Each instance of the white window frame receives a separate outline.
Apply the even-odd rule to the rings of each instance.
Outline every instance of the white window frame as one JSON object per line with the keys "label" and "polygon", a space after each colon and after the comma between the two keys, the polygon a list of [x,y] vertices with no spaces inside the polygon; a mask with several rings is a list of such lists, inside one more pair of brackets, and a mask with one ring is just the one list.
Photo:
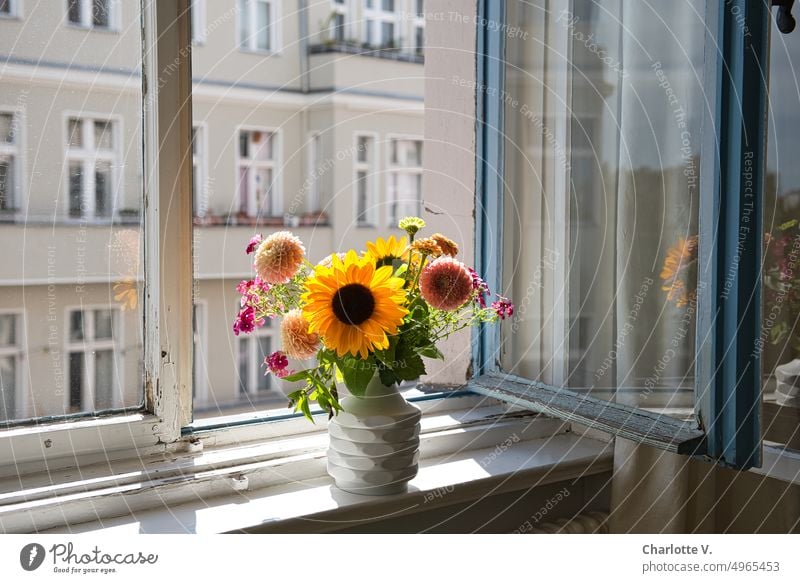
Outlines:
{"label": "white window frame", "polygon": [[[62,112],[64,139],[64,216],[67,221],[96,222],[100,223],[114,221],[118,215],[118,203],[124,200],[124,182],[121,178],[121,138],[124,130],[122,116],[115,114],[105,114],[94,112],[66,111]],[[95,179],[96,162],[105,162],[110,164],[111,174],[111,193],[109,201],[109,215],[102,217],[96,216]],[[70,216],[70,165],[74,162],[81,163],[83,175],[83,202],[86,213],[79,216]],[[112,146],[110,150],[97,150],[94,146],[94,125],[97,121],[110,123],[112,130]],[[70,119],[81,119],[82,148],[70,147]]]}
{"label": "white window frame", "polygon": [[9,5],[9,11],[5,13],[0,12],[0,19],[22,19],[22,9],[21,4],[22,0],[7,0]]}
{"label": "white window frame", "polygon": [[[236,19],[236,45],[240,51],[265,54],[275,54],[280,52],[282,44],[280,2],[273,0],[236,0],[237,13],[239,9],[239,3],[244,2],[248,13],[247,17],[248,31],[242,31],[240,14]],[[257,3],[269,4],[271,19],[270,25],[269,46],[265,49],[257,47],[257,36],[254,29],[257,21]]]}
{"label": "white window frame", "polygon": [[72,27],[97,31],[118,32],[120,27],[120,13],[121,6],[119,6],[117,0],[107,0],[109,13],[108,22],[108,26],[100,26],[94,25],[92,12],[93,4],[93,0],[75,0],[79,3],[80,17],[80,22],[75,22],[69,19],[69,6],[70,0],[64,1],[65,11],[65,21],[68,26]]}
{"label": "white window frame", "polygon": [[[368,7],[368,0],[362,0],[363,20],[361,34],[362,42],[373,48],[398,48],[401,31],[401,12],[399,9],[402,0],[394,0],[394,10],[388,11],[383,9],[383,0],[372,0],[372,7]],[[393,36],[389,45],[383,37],[383,23],[393,24]],[[372,27],[371,35],[369,28]]]}
{"label": "white window frame", "polygon": [[321,163],[324,159],[322,155],[324,151],[322,132],[312,132],[308,134],[307,147],[307,167],[306,172],[308,188],[306,194],[306,211],[310,213],[314,213],[322,211],[321,201],[322,199],[322,186],[324,175],[318,171]]}
{"label": "white window frame", "polygon": [[0,114],[12,114],[12,130],[14,134],[14,141],[10,144],[0,141],[0,157],[13,157],[14,161],[13,182],[11,186],[14,206],[18,214],[27,214],[27,198],[23,192],[25,165],[25,121],[24,109],[17,107],[9,107],[0,105]]}
{"label": "white window frame", "polygon": [[[261,397],[274,394],[280,390],[273,375],[269,375],[269,388],[265,391],[259,391],[258,386],[259,375],[264,375],[266,367],[262,366],[263,360],[258,357],[258,338],[271,338],[272,353],[280,349],[279,343],[280,339],[278,322],[274,320],[268,320],[265,325],[246,335],[238,335],[237,341],[235,385],[237,393],[235,397],[239,400],[257,400]],[[241,379],[239,368],[239,359],[245,344],[247,352],[248,364],[247,379]]]}
{"label": "white window frame", "polygon": [[193,122],[193,129],[195,140],[194,142],[197,146],[197,152],[192,151],[192,167],[193,189],[197,189],[193,193],[193,200],[194,216],[202,218],[207,216],[209,212],[209,187],[208,162],[208,125],[204,122]]}
{"label": "white window frame", "polygon": [[[386,173],[385,189],[386,197],[386,220],[388,225],[395,226],[397,222],[402,216],[394,217],[392,213],[392,204],[396,195],[393,191],[392,184],[392,176],[399,174],[404,174],[423,175],[423,160],[419,160],[420,164],[416,166],[412,166],[402,165],[399,161],[396,163],[392,161],[393,142],[412,141],[417,141],[423,144],[422,156],[424,156],[424,141],[423,137],[417,135],[395,134],[388,134],[386,137],[386,150],[385,155],[387,172]],[[411,213],[417,215],[421,214],[422,206],[422,195],[423,189],[420,189],[416,213]]]}
{"label": "white window frame", "polygon": [[[13,417],[9,420],[17,420],[23,416],[23,412],[27,410],[28,404],[26,385],[27,376],[24,372],[23,369],[27,360],[25,348],[27,346],[25,312],[17,309],[0,309],[0,317],[5,316],[12,316],[16,318],[15,327],[16,336],[14,345],[10,346],[4,346],[0,345],[0,358],[10,357],[16,357],[15,374],[15,384],[14,407]],[[5,422],[0,418],[0,424]]]}
{"label": "white window frame", "polygon": [[[76,306],[69,306],[65,308],[64,342],[66,390],[64,396],[64,410],[72,413],[90,413],[97,410],[95,405],[97,393],[94,376],[96,357],[95,352],[99,350],[112,350],[114,365],[114,381],[111,388],[112,408],[118,408],[122,406],[121,398],[122,392],[121,382],[125,380],[124,359],[120,357],[124,346],[125,331],[121,308],[112,304],[88,304]],[[78,411],[70,411],[71,385],[70,356],[75,353],[85,353],[84,383],[81,389],[81,405]],[[95,339],[95,313],[99,310],[109,311],[112,315],[112,337],[108,339]],[[70,338],[71,328],[71,315],[75,312],[83,312],[84,340],[74,341]]]}
{"label": "white window frame", "polygon": [[205,44],[207,37],[206,25],[207,21],[206,0],[189,0],[190,14],[191,12],[192,43],[196,45],[201,45]]}
{"label": "white window frame", "polygon": [[[272,173],[272,192],[271,207],[267,215],[260,213],[256,194],[254,172],[248,172],[248,190],[249,194],[245,211],[248,217],[254,217],[258,216],[274,218],[281,217],[283,212],[282,177],[279,171],[282,158],[281,134],[280,129],[255,126],[240,126],[236,128],[235,155],[235,191],[236,195],[235,204],[236,210],[241,212],[240,172],[243,167],[251,169],[270,169]],[[242,158],[240,154],[240,141],[242,132],[258,132],[272,134],[272,158],[268,160],[254,160],[250,158]]]}
{"label": "white window frame", "polygon": [[[359,131],[354,133],[353,178],[353,186],[354,214],[355,226],[361,228],[374,228],[380,226],[379,213],[378,173],[379,153],[378,134],[374,132]],[[363,223],[359,221],[359,172],[365,172],[367,184],[367,198],[366,219]],[[366,138],[371,141],[368,150],[368,162],[360,162],[358,158],[360,138]]]}

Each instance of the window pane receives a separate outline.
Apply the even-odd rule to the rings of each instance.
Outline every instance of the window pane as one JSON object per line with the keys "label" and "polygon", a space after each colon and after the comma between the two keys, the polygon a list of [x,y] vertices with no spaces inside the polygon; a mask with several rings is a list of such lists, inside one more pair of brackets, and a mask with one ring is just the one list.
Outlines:
{"label": "window pane", "polygon": [[12,420],[16,418],[15,413],[15,407],[17,388],[17,356],[0,356],[0,422]]}
{"label": "window pane", "polygon": [[382,45],[387,47],[394,45],[394,23],[381,22],[382,40]]}
{"label": "window pane", "polygon": [[[11,3],[24,8],[25,26],[0,18],[0,36],[7,48],[4,56],[16,69],[0,68],[0,250],[8,250],[0,264],[0,346],[8,333],[6,313],[18,314],[14,334],[18,376],[25,381],[25,398],[16,398],[13,422],[76,413],[93,413],[97,407],[137,407],[143,400],[144,322],[142,219],[144,164],[143,160],[142,25],[139,1],[115,0],[54,1]],[[119,29],[115,34],[81,32],[64,24]],[[52,75],[70,82],[53,84]],[[112,370],[105,351],[113,351]],[[115,313],[112,331],[107,316]],[[6,347],[0,347],[0,357],[8,356]]]}
{"label": "window pane", "polygon": [[800,450],[800,292],[800,225],[800,170],[793,155],[799,145],[800,113],[798,106],[800,91],[794,81],[800,60],[800,41],[795,34],[781,34],[773,22],[769,79],[770,85],[767,170],[765,189],[764,229],[765,239],[762,299],[762,334],[756,348],[761,354],[764,383],[763,427],[766,440]]}
{"label": "window pane", "polygon": [[256,26],[257,48],[261,50],[269,50],[271,47],[271,41],[270,37],[271,33],[271,7],[268,3],[258,1],[256,8]]}
{"label": "window pane", "polygon": [[513,298],[518,307],[513,317],[503,323],[502,365],[505,370],[549,384],[588,392],[597,397],[686,417],[693,414],[698,185],[701,113],[704,107],[703,74],[704,23],[693,2],[680,1],[664,12],[643,2],[601,3],[575,0],[573,14],[550,10],[544,1],[509,3],[509,26],[521,26],[521,36],[508,39],[506,118],[504,285],[500,292]]}
{"label": "window pane", "polygon": [[17,344],[17,316],[12,314],[0,315],[0,348],[14,346]]}
{"label": "window pane", "polygon": [[[268,340],[260,340],[265,328],[235,337],[231,326],[241,307],[236,285],[253,278],[252,256],[243,253],[251,237],[290,230],[304,242],[308,261],[314,264],[333,252],[363,249],[378,237],[402,236],[395,223],[379,230],[370,227],[386,221],[390,208],[389,173],[403,168],[389,168],[389,142],[402,136],[424,136],[424,65],[350,52],[308,51],[308,70],[299,59],[249,54],[240,50],[231,51],[211,40],[193,53],[193,76],[221,88],[212,97],[193,100],[193,124],[206,130],[205,140],[194,140],[196,213],[202,198],[205,215],[194,222],[195,301],[205,306],[205,374],[201,375],[194,419],[275,410],[288,413],[285,395],[301,385],[264,375],[263,358],[269,342],[271,350],[281,350],[280,318],[273,319]],[[240,8],[230,32],[250,50],[299,46],[297,17],[306,17],[308,44],[315,45],[337,38],[348,43],[364,41],[365,20],[373,22],[372,41],[381,43],[382,19],[391,20],[390,36],[411,35],[415,22],[400,19],[400,10],[414,11],[415,2],[387,4],[397,18],[383,11],[383,0],[372,1],[370,13],[365,0],[309,2],[308,12],[294,13],[295,2],[205,1],[205,22],[231,24],[230,6]],[[419,210],[420,155],[422,144],[406,138],[409,143],[403,159],[414,171],[405,176],[404,191],[407,205],[396,212]],[[386,95],[410,96],[387,109]],[[307,364],[290,359],[290,369],[301,370]],[[464,233],[463,245],[468,245],[472,233]],[[299,99],[307,89],[313,100]],[[122,147],[115,135],[114,148]]]}
{"label": "window pane", "polygon": [[0,112],[0,142],[9,144],[14,142],[13,122],[14,118],[13,114],[5,112]]}
{"label": "window pane", "polygon": [[7,15],[11,13],[11,0],[0,0],[0,14],[2,14]]}
{"label": "window pane", "polygon": [[111,216],[112,200],[111,201],[112,191],[112,172],[110,163],[106,162],[97,162],[95,169],[95,216],[101,218]]}
{"label": "window pane", "polygon": [[382,0],[382,10],[390,12],[394,11],[394,0]]}
{"label": "window pane", "polygon": [[16,190],[15,181],[15,161],[14,157],[6,155],[7,156],[0,156],[0,210],[17,210]]}
{"label": "window pane", "polygon": [[109,0],[93,0],[92,13],[93,26],[105,28],[109,26],[110,20],[110,16],[109,12],[110,8]]}
{"label": "window pane", "polygon": [[114,350],[100,350],[94,353],[95,363],[95,410],[111,409],[115,404],[113,400],[115,378],[114,361]]}
{"label": "window pane", "polygon": [[82,19],[81,18],[81,0],[67,0],[68,10],[68,17],[69,21],[73,23],[80,24]]}

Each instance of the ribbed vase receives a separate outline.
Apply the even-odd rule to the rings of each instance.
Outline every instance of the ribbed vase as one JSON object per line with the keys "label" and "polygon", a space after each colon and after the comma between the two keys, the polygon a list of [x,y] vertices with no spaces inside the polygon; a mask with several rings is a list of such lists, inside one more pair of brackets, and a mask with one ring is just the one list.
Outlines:
{"label": "ribbed vase", "polygon": [[329,421],[330,444],[327,461],[328,471],[338,488],[347,492],[370,495],[385,495],[406,492],[408,482],[415,477],[418,471],[419,441],[421,410],[408,402],[399,392],[398,385],[384,386],[377,373],[370,382],[363,397],[347,396],[340,401],[343,409]]}

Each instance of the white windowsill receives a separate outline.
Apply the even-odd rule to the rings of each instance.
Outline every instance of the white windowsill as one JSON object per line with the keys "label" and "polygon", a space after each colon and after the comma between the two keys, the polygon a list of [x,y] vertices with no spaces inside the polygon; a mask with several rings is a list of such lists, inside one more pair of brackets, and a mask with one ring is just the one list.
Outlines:
{"label": "white windowsill", "polygon": [[139,512],[135,515],[51,529],[47,533],[83,533],[103,530],[109,533],[196,533],[205,534],[248,531],[255,528],[260,532],[325,532],[346,526],[418,512],[504,492],[520,490],[608,471],[612,468],[611,445],[565,433],[552,437],[521,441],[499,454],[495,448],[472,449],[429,459],[421,463],[419,475],[411,482],[408,493],[391,496],[367,496],[342,492],[334,487],[329,477],[322,476],[253,491],[240,492],[217,498]]}
{"label": "white windowsill", "polygon": [[255,528],[317,531],[334,529],[338,521],[416,512],[447,504],[611,470],[612,456],[610,445],[570,433],[562,422],[524,412],[510,413],[496,402],[475,396],[427,402],[422,428],[420,472],[405,495],[373,497],[343,493],[333,487],[324,467],[328,433],[318,426],[313,432],[242,442],[240,433],[218,430],[201,439],[202,445],[189,452],[168,452],[140,458],[101,462],[79,471],[69,468],[25,476],[22,485],[16,476],[0,480],[0,532],[85,532],[103,528],[137,532],[225,532]]}

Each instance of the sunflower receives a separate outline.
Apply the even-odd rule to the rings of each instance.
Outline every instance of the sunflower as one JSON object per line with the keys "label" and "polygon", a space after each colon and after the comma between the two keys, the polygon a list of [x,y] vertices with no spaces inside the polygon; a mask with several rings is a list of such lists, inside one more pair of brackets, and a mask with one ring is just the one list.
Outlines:
{"label": "sunflower", "polygon": [[404,262],[408,260],[407,237],[402,237],[396,240],[393,234],[387,239],[377,238],[375,242],[366,242],[367,250],[366,254],[375,264],[377,268],[386,265],[394,265],[395,262]]}
{"label": "sunflower", "polygon": [[376,267],[371,257],[359,258],[352,249],[343,260],[334,255],[330,266],[317,265],[312,276],[306,281],[307,291],[302,296],[304,317],[309,321],[309,333],[318,333],[327,348],[334,350],[340,357],[349,354],[366,358],[371,350],[389,348],[388,335],[396,334],[408,310],[403,305],[405,299],[404,280],[393,276],[391,266]]}

